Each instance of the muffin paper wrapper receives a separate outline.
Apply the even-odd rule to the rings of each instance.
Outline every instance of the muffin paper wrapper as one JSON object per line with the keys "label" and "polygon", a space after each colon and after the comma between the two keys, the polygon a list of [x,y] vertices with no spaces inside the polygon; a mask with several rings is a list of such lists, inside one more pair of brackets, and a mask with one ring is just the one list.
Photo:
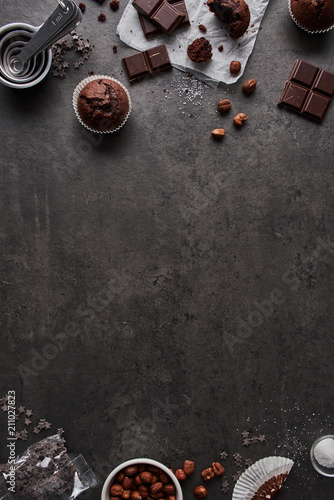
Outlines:
{"label": "muffin paper wrapper", "polygon": [[[97,133],[103,134],[112,133],[118,131],[126,122],[131,112],[132,106],[131,98],[129,92],[125,86],[118,80],[112,77],[104,75],[95,75],[88,77],[81,81],[76,87],[74,91],[72,101],[74,110],[77,117],[80,123],[87,129],[92,132]],[[92,129],[83,122],[80,116],[78,109],[78,100],[81,90],[90,82],[94,80],[98,80],[99,79],[106,79],[115,82],[123,88],[127,95],[129,104],[129,110],[124,120],[121,125],[116,128],[112,130],[108,130],[104,131]]]}
{"label": "muffin paper wrapper", "polygon": [[288,4],[290,15],[292,19],[297,26],[305,31],[310,34],[314,34],[325,33],[331,30],[334,26],[334,25],[324,30],[314,30],[316,31],[309,30],[298,23],[294,16],[293,15],[291,8],[291,0],[288,0]]}
{"label": "muffin paper wrapper", "polygon": [[293,466],[293,461],[287,458],[273,456],[264,458],[256,462],[247,469],[240,477],[236,483],[233,492],[232,500],[251,500],[255,494],[264,483],[272,478],[281,474],[288,474]]}

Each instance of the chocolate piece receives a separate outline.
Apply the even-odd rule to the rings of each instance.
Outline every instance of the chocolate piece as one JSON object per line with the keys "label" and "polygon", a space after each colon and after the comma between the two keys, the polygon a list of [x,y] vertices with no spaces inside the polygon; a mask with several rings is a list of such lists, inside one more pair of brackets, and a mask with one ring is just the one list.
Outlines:
{"label": "chocolate piece", "polygon": [[[141,14],[138,13],[141,26],[145,37],[148,39],[158,36],[159,34],[163,34],[163,31],[156,25],[152,23],[150,19],[147,18]],[[186,6],[184,0],[180,0],[172,1],[174,0],[169,0],[169,3],[181,13],[184,15],[183,20],[177,25],[175,29],[178,29],[190,26],[189,18]]]}
{"label": "chocolate piece", "polygon": [[172,68],[166,46],[162,44],[145,51],[137,53],[122,59],[122,62],[130,82],[134,82],[140,80],[146,76],[159,71],[167,70]]}
{"label": "chocolate piece", "polygon": [[124,58],[123,57],[122,62],[128,77],[131,83],[135,81],[140,80],[151,73],[149,65],[145,52],[140,52]]}
{"label": "chocolate piece", "polygon": [[294,64],[287,81],[284,85],[278,104],[286,107],[320,122],[323,120],[334,94],[334,74],[319,68],[302,60],[297,59]]}
{"label": "chocolate piece", "polygon": [[184,18],[184,14],[183,14],[166,1],[164,1],[151,17],[150,20],[155,24],[166,34],[171,34],[174,29],[179,25]]}
{"label": "chocolate piece", "polygon": [[165,0],[133,0],[132,4],[137,11],[141,14],[149,18],[152,16],[163,2]]}
{"label": "chocolate piece", "polygon": [[146,49],[146,53],[152,72],[161,71],[167,70],[172,68],[169,58],[166,46],[163,44],[147,50]]}

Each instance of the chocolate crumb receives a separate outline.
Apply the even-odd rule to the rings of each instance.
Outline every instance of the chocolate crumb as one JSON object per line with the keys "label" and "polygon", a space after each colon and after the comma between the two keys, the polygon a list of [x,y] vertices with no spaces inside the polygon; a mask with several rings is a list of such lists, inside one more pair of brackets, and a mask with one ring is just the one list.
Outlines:
{"label": "chocolate crumb", "polygon": [[88,70],[88,74],[90,75],[94,75],[94,71],[92,71]]}
{"label": "chocolate crumb", "polygon": [[109,5],[111,9],[111,10],[115,11],[119,9],[119,0],[112,0],[109,4]]}
{"label": "chocolate crumb", "polygon": [[106,15],[104,13],[100,13],[98,17],[98,20],[104,22],[106,19]]}
{"label": "chocolate crumb", "polygon": [[218,47],[218,51],[221,52],[223,52],[223,47],[224,49],[223,45],[221,45]]}
{"label": "chocolate crumb", "polygon": [[205,33],[207,30],[207,28],[202,24],[201,23],[198,27],[201,32]]}
{"label": "chocolate crumb", "polygon": [[82,12],[83,13],[85,12],[86,6],[84,3],[79,3],[78,6]]}
{"label": "chocolate crumb", "polygon": [[113,52],[116,53],[117,53],[117,45],[114,45],[113,48]]}

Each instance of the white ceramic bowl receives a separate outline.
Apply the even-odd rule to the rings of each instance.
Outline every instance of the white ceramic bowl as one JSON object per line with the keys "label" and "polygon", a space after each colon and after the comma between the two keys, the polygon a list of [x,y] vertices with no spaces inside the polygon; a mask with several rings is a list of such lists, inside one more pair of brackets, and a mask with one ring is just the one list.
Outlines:
{"label": "white ceramic bowl", "polygon": [[146,458],[139,458],[135,459],[132,459],[122,463],[113,470],[106,479],[102,491],[101,496],[101,500],[109,500],[110,496],[109,492],[111,484],[114,482],[115,478],[120,471],[129,466],[142,464],[146,464],[154,466],[160,468],[164,472],[171,478],[171,482],[175,485],[176,491],[176,500],[183,500],[183,496],[181,487],[179,482],[173,473],[164,465],[158,461]]}
{"label": "white ceramic bowl", "polygon": [[329,477],[334,477],[334,468],[325,467],[318,462],[315,457],[314,454],[315,447],[321,442],[325,440],[330,439],[334,440],[334,435],[324,435],[315,440],[311,448],[310,453],[311,462],[313,466],[316,471],[324,476]]}

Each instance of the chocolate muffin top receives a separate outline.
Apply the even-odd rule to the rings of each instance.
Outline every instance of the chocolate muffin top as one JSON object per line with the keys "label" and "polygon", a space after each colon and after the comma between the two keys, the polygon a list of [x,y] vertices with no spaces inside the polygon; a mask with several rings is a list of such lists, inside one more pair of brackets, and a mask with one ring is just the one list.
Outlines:
{"label": "chocolate muffin top", "polygon": [[309,31],[314,32],[327,30],[334,25],[334,0],[290,0],[290,7],[292,15],[299,26]]}
{"label": "chocolate muffin top", "polygon": [[121,126],[126,118],[129,111],[129,100],[126,91],[115,81],[103,78],[93,80],[86,84],[79,94],[78,103],[78,111],[82,122],[90,128],[94,130],[102,132],[114,130]]}
{"label": "chocolate muffin top", "polygon": [[207,4],[212,12],[214,12],[221,21],[227,24],[231,38],[236,39],[242,36],[246,31],[250,22],[250,12],[247,3],[243,0],[208,0]]}

